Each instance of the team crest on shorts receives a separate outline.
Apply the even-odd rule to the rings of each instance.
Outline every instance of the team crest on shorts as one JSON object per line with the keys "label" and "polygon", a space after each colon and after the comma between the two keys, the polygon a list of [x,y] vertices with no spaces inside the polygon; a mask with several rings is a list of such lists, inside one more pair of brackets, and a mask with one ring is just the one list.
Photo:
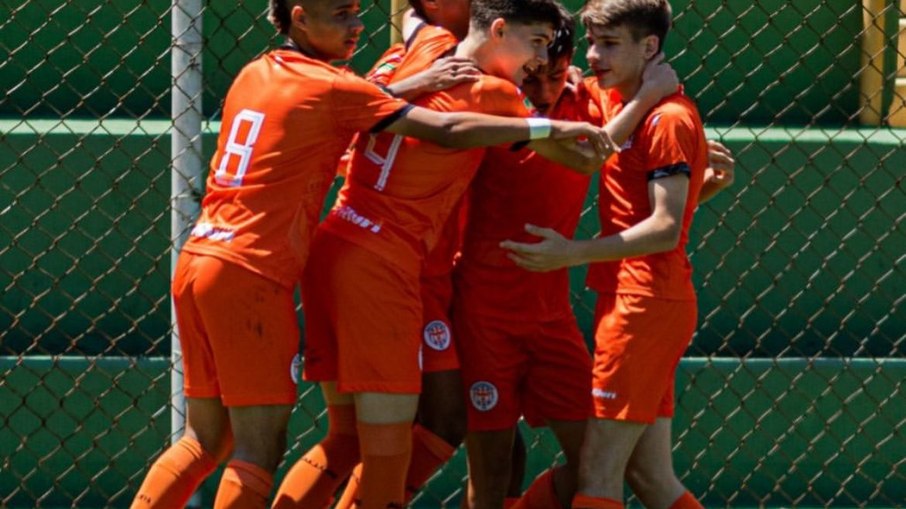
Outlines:
{"label": "team crest on shorts", "polygon": [[492,383],[484,381],[480,381],[473,383],[470,389],[470,398],[473,406],[478,410],[484,412],[488,411],[495,407],[498,401],[498,390]]}
{"label": "team crest on shorts", "polygon": [[297,353],[293,358],[291,362],[290,369],[290,376],[293,382],[298,385],[300,380],[300,376],[302,361],[300,354]]}
{"label": "team crest on shorts", "polygon": [[424,343],[434,350],[439,351],[447,350],[451,343],[451,333],[449,327],[444,321],[438,320],[434,320],[425,325],[423,332]]}

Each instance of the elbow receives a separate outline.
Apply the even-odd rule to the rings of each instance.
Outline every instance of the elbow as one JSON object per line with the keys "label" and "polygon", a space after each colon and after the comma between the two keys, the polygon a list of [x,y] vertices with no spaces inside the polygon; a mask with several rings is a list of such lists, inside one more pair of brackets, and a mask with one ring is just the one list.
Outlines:
{"label": "elbow", "polygon": [[459,115],[454,114],[447,117],[438,130],[437,135],[437,139],[433,140],[437,144],[447,148],[460,149],[467,149],[482,146],[481,140],[476,137],[474,126],[470,126],[467,120],[460,118]]}
{"label": "elbow", "polygon": [[681,236],[681,224],[680,222],[672,220],[661,225],[656,234],[654,245],[655,252],[668,252],[676,249],[679,244]]}

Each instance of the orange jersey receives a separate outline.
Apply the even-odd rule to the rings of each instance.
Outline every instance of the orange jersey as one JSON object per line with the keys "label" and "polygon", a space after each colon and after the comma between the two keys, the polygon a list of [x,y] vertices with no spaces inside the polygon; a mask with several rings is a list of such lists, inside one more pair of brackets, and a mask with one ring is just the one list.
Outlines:
{"label": "orange jersey", "polygon": [[[537,238],[525,232],[524,225],[528,223],[552,228],[569,238],[573,236],[585,199],[590,179],[526,149],[515,152],[502,148],[491,148],[488,152],[472,184],[469,195],[470,206],[461,257],[457,265],[457,286],[469,294],[470,312],[503,318],[552,319],[570,315],[568,273],[565,269],[546,273],[527,272],[514,264],[499,245],[502,240],[511,239],[523,242],[536,242]],[[582,85],[576,88],[567,88],[549,115],[555,119],[601,123],[601,110],[596,98]]]}
{"label": "orange jersey", "polygon": [[[645,119],[623,146],[620,153],[609,158],[605,165],[600,184],[599,207],[602,237],[613,235],[638,223],[651,215],[648,186],[651,179],[663,175],[686,173],[690,179],[687,199],[683,215],[681,235],[678,245],[671,251],[612,261],[592,264],[589,271],[588,286],[599,292],[632,294],[676,300],[694,300],[695,296],[691,278],[691,267],[685,251],[689,230],[708,162],[708,151],[702,123],[694,101],[679,92],[664,99],[648,113]],[[606,92],[605,120],[610,119],[620,111],[622,104],[619,94],[612,90]]]}
{"label": "orange jersey", "polygon": [[225,101],[222,126],[216,152],[211,162],[201,214],[184,248],[188,252],[219,257],[287,286],[295,284],[301,272],[313,228],[317,224],[325,195],[334,178],[338,161],[354,132],[369,130],[382,120],[405,111],[407,103],[390,97],[373,85],[351,73],[310,58],[293,49],[277,49],[246,65],[231,86]]}
{"label": "orange jersey", "polygon": [[[432,143],[389,133],[379,133],[360,137],[356,146],[349,174],[336,204],[322,226],[329,231],[362,246],[416,274],[421,272],[424,259],[437,242],[440,231],[471,180],[486,151],[482,148],[465,150],[444,148]],[[509,82],[492,76],[482,76],[477,82],[458,85],[450,89],[423,96],[414,103],[440,112],[471,111],[497,115],[526,117],[530,115],[516,86]]]}
{"label": "orange jersey", "polygon": [[442,27],[425,24],[421,24],[406,43],[406,51],[390,82],[396,82],[409,77],[431,67],[436,60],[452,52],[459,42],[453,34]]}
{"label": "orange jersey", "polygon": [[390,83],[391,79],[400,65],[406,53],[406,46],[401,43],[397,43],[390,46],[379,58],[372,67],[365,75],[365,79],[375,84],[385,86]]}

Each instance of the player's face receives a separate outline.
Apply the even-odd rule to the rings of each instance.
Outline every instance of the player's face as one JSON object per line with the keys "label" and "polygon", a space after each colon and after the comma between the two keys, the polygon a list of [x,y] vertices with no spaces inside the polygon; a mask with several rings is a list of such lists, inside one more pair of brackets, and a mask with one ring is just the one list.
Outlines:
{"label": "player's face", "polygon": [[553,62],[540,66],[534,71],[527,74],[522,83],[521,89],[541,115],[548,115],[551,108],[555,105],[564,89],[567,81],[569,67],[571,60],[571,55],[564,55]]}
{"label": "player's face", "polygon": [[430,18],[429,21],[450,31],[460,40],[464,39],[468,31],[469,24],[470,0],[432,0],[429,2],[425,2],[426,12]]}
{"label": "player's face", "polygon": [[647,62],[657,51],[657,36],[645,37],[638,41],[634,39],[628,27],[622,25],[613,27],[589,26],[587,32],[588,46],[587,57],[590,68],[597,78],[601,88],[615,88],[625,97],[632,97],[641,84],[643,71]]}
{"label": "player's face", "polygon": [[317,56],[327,61],[336,60],[345,60],[351,58],[357,44],[358,39],[364,28],[363,24],[359,18],[360,0],[323,0],[312,5],[305,13],[304,31],[311,46],[318,54]]}
{"label": "player's face", "polygon": [[528,72],[532,72],[539,67],[547,63],[547,48],[552,40],[554,31],[552,25],[545,23],[522,24],[518,23],[508,23],[501,19],[493,21],[491,28],[491,36],[496,43],[494,51],[494,63],[486,71],[499,77],[520,85]]}

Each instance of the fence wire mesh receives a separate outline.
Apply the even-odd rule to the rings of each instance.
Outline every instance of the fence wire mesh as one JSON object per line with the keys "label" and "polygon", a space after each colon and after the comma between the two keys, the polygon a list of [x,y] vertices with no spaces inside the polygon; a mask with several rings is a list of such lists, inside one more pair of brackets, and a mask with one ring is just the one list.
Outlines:
{"label": "fence wire mesh", "polygon": [[[702,112],[709,136],[731,147],[737,160],[737,185],[700,208],[690,244],[700,299],[700,328],[679,372],[674,458],[678,475],[709,506],[903,507],[906,496],[906,314],[904,310],[906,128],[906,0],[760,0],[672,0],[676,24],[666,51]],[[0,275],[0,505],[7,507],[127,507],[151,461],[170,441],[170,311],[169,307],[171,135],[171,5],[169,0],[68,0],[60,2],[8,0],[0,29],[0,46],[8,56],[0,65]],[[203,2],[201,161],[212,153],[222,97],[242,64],[279,42],[266,19],[266,2]],[[326,419],[318,390],[303,385],[291,425],[290,449],[279,474],[324,434]],[[390,43],[390,3],[383,0],[362,5],[367,34],[350,65],[364,72]],[[421,507],[457,507],[466,471],[462,450],[413,501]],[[527,480],[563,457],[549,432],[524,428],[529,457]],[[594,296],[583,288],[583,270],[573,273],[574,307],[583,331],[589,329]],[[593,236],[596,230],[595,196],[589,196],[578,235]],[[211,505],[212,480],[202,490],[203,505]],[[582,40],[575,63],[584,65]]]}

